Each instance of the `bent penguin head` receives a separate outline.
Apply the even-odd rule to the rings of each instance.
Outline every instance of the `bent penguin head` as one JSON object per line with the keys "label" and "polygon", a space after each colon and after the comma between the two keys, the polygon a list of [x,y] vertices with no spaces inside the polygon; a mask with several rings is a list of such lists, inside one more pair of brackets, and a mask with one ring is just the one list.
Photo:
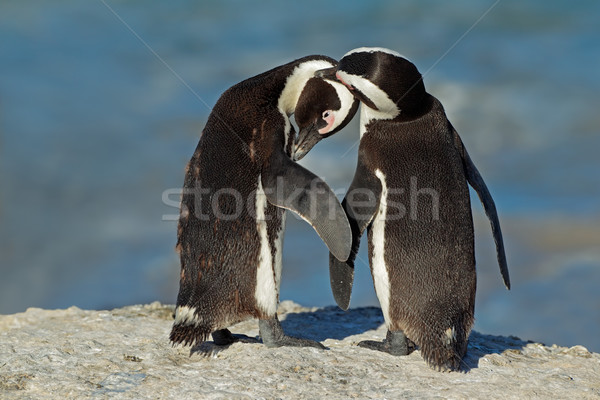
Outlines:
{"label": "bent penguin head", "polygon": [[340,61],[334,75],[337,80],[348,88],[354,96],[358,99],[367,107],[373,110],[379,118],[386,119],[396,118],[400,113],[410,115],[421,108],[422,102],[426,97],[426,93],[421,74],[413,63],[399,53],[385,48],[375,47],[361,47],[346,53]]}
{"label": "bent penguin head", "polygon": [[357,112],[358,102],[344,85],[337,81],[324,79],[320,77],[311,77],[306,83],[301,93],[294,113],[299,132],[294,151],[296,160],[300,159],[310,151],[319,141],[336,133],[346,126]]}

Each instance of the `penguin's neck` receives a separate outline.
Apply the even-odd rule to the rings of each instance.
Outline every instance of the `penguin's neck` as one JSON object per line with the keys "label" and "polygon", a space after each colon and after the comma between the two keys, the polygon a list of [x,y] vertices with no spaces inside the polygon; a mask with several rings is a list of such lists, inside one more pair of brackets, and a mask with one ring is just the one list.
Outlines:
{"label": "penguin's neck", "polygon": [[440,102],[434,97],[427,93],[425,93],[423,100],[412,109],[407,110],[403,109],[392,113],[379,111],[371,108],[361,103],[360,118],[360,137],[361,139],[366,132],[368,123],[374,120],[392,120],[406,124],[420,119],[433,112],[445,114]]}
{"label": "penguin's neck", "polygon": [[402,113],[401,111],[393,112],[392,113],[379,111],[369,107],[364,104],[361,104],[360,109],[360,135],[361,139],[366,132],[366,125],[370,122],[374,120],[391,120],[395,118]]}
{"label": "penguin's neck", "polygon": [[293,114],[302,91],[308,80],[313,77],[315,72],[318,70],[332,67],[333,65],[327,61],[323,60],[310,60],[302,63],[296,66],[292,72],[287,78],[283,91],[282,91],[278,100],[278,107],[280,111],[288,117]]}

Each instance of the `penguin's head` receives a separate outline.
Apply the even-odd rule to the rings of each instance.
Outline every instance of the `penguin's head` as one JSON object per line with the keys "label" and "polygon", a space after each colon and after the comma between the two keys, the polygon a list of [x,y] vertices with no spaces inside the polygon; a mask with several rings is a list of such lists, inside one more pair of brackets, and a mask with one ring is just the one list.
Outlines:
{"label": "penguin's head", "polygon": [[358,102],[344,85],[335,80],[328,80],[317,77],[311,77],[306,83],[299,97],[294,113],[294,117],[299,129],[298,137],[295,146],[295,159],[299,160],[307,153],[321,140],[334,134],[347,125],[357,111]]}
{"label": "penguin's head", "polygon": [[421,102],[427,97],[421,75],[414,64],[398,53],[388,49],[377,47],[363,47],[352,50],[344,55],[336,67],[317,71],[316,75],[328,79],[336,79],[343,84],[367,107],[375,111],[378,118],[391,119],[401,114],[408,116],[413,115],[421,108]]}

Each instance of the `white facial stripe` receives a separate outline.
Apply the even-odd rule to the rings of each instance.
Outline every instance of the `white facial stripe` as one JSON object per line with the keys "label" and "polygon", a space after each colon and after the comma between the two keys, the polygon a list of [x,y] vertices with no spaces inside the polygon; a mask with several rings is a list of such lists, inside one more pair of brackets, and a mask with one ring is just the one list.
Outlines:
{"label": "white facial stripe", "polygon": [[266,196],[263,189],[261,181],[261,177],[259,174],[255,202],[255,206],[257,230],[260,238],[260,248],[256,278],[255,297],[258,306],[266,315],[275,315],[277,308],[277,291],[273,271],[273,262],[268,237],[267,226],[267,222],[265,218],[265,213],[267,206]]}
{"label": "white facial stripe", "polygon": [[340,109],[334,112],[335,117],[334,122],[332,126],[328,131],[335,130],[346,118],[350,112],[354,102],[354,98],[350,91],[342,84],[335,81],[327,80],[327,82],[333,86],[337,93],[337,95],[340,100],[341,105]]}
{"label": "white facial stripe", "polygon": [[376,293],[381,305],[383,315],[388,327],[390,323],[389,309],[390,295],[390,285],[389,276],[385,260],[385,228],[387,209],[387,194],[386,175],[380,170],[376,168],[375,175],[380,180],[382,187],[382,191],[378,213],[373,220],[372,225],[372,238],[373,252],[371,265]]}
{"label": "white facial stripe", "polygon": [[285,86],[278,100],[278,107],[283,114],[289,115],[293,114],[300,95],[307,81],[312,77],[317,70],[334,67],[330,62],[323,60],[311,60],[299,64],[293,71],[291,75],[287,78]]}
{"label": "white facial stripe", "polygon": [[381,52],[389,54],[398,57],[408,59],[399,53],[395,51],[386,48],[378,47],[362,47],[351,50],[342,57],[345,57],[351,54],[362,52],[370,53],[375,52]]}
{"label": "white facial stripe", "polygon": [[368,80],[359,76],[349,74],[343,71],[338,71],[337,74],[345,83],[352,86],[358,90],[372,101],[379,110],[370,109],[369,112],[371,119],[391,119],[396,117],[401,112],[396,105],[383,90]]}

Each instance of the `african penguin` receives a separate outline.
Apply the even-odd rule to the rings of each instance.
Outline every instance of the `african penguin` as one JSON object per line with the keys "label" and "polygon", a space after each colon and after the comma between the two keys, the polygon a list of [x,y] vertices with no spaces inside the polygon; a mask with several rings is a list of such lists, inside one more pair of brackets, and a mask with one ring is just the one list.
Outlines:
{"label": "african penguin", "polygon": [[346,263],[330,255],[330,279],[335,298],[341,308],[348,309],[353,279],[354,263],[361,235],[368,228],[369,261],[375,288],[388,330],[387,337],[383,342],[364,341],[361,346],[400,355],[407,354],[416,343],[429,366],[444,370],[459,370],[473,323],[476,282],[473,226],[468,184],[472,186],[478,194],[491,224],[501,272],[506,288],[510,286],[502,235],[494,202],[483,180],[468,154],[459,136],[447,118],[440,101],[426,92],[421,75],[414,64],[396,52],[382,48],[358,48],[344,55],[337,66],[315,73],[321,77],[340,80],[362,103],[360,117],[360,141],[357,166],[353,181],[342,204],[348,216],[353,234],[353,249]]}
{"label": "african penguin", "polygon": [[325,182],[292,160],[296,133],[288,118],[294,113],[301,134],[308,137],[313,130],[318,135],[329,135],[343,128],[352,118],[358,107],[358,102],[342,84],[313,77],[316,70],[336,66],[336,60],[323,56],[307,56],[238,83],[223,93],[211,112],[196,149],[186,169],[178,229],[177,247],[181,263],[180,286],[170,340],[175,344],[194,345],[206,341],[211,332],[216,345],[229,345],[237,340],[226,327],[248,318],[258,318],[260,335],[267,346],[310,346],[322,348],[321,343],[287,336],[283,332],[276,313],[279,297],[283,239],[286,209],[296,212],[314,228],[334,255],[341,260],[347,259],[352,241],[351,231],[345,213],[334,194]]}

